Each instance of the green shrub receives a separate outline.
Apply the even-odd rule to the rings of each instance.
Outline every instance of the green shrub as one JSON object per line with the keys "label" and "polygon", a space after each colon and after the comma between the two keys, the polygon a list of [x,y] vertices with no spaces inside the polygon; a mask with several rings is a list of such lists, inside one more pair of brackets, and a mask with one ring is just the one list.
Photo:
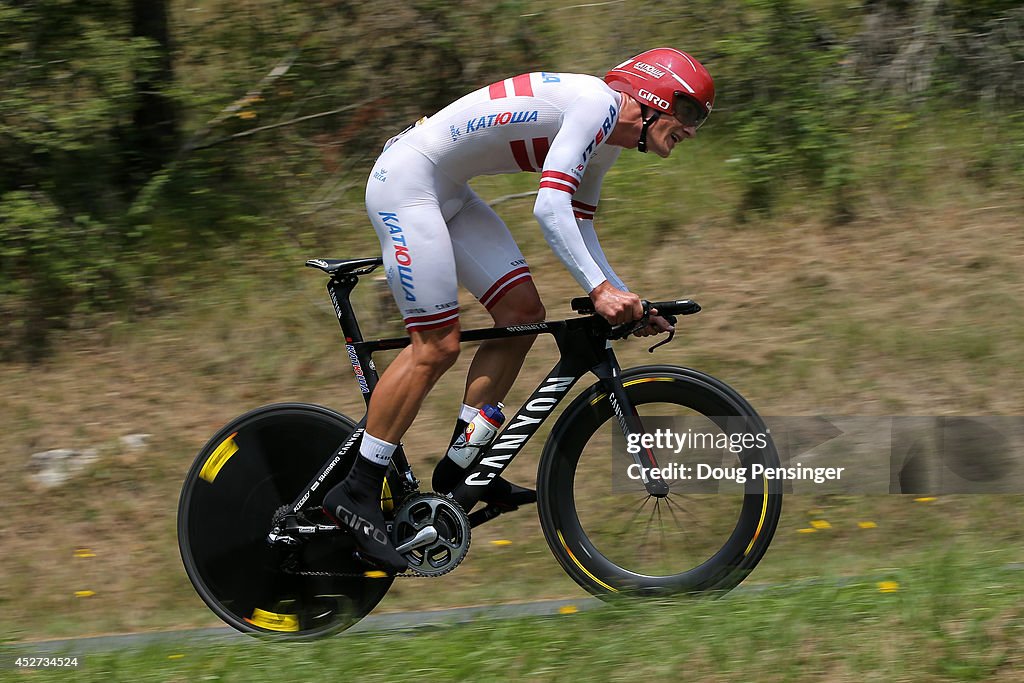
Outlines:
{"label": "green shrub", "polygon": [[849,195],[853,179],[849,129],[854,101],[852,88],[839,77],[841,64],[847,54],[842,46],[828,39],[829,32],[813,13],[787,0],[751,0],[743,4],[747,11],[739,29],[718,41],[722,59],[722,80],[730,92],[725,98],[725,124],[733,133],[733,151],[739,162],[735,166],[744,190],[738,211],[741,218],[751,212],[770,211],[784,194],[792,192],[825,198],[831,205],[834,218],[847,218],[851,210]]}
{"label": "green shrub", "polygon": [[0,196],[0,315],[6,322],[0,330],[0,357],[39,360],[47,350],[50,330],[67,326],[70,314],[79,307],[107,306],[118,297],[124,278],[117,252],[109,248],[109,228],[84,216],[68,217],[44,194],[39,192],[15,191]]}

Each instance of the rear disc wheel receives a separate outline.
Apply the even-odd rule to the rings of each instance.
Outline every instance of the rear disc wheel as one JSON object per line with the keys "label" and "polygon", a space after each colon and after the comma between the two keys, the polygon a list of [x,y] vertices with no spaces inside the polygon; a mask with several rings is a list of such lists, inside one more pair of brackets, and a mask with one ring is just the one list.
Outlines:
{"label": "rear disc wheel", "polygon": [[[223,621],[243,632],[287,639],[305,639],[325,636],[348,628],[372,610],[384,596],[394,579],[362,577],[365,567],[353,558],[354,543],[347,534],[314,536],[293,547],[267,543],[275,510],[291,504],[331,455],[355,431],[355,423],[339,413],[312,404],[278,404],[259,408],[235,419],[216,434],[199,453],[186,478],[179,503],[178,520],[179,547],[186,572],[201,598]],[[354,454],[338,464],[339,473],[347,472]]]}

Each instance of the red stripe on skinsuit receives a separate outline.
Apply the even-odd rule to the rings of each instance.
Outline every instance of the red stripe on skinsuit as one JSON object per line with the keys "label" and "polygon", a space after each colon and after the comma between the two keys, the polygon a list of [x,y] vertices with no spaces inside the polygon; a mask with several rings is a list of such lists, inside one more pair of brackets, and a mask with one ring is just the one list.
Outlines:
{"label": "red stripe on skinsuit", "polygon": [[408,316],[403,319],[406,324],[421,322],[431,321],[451,315],[453,312],[457,314],[460,310],[457,308],[452,308],[438,313],[422,315]]}
{"label": "red stripe on skinsuit", "polygon": [[504,297],[509,291],[522,284],[533,281],[531,274],[525,274],[510,282],[506,282],[493,296],[489,301],[482,302],[487,310],[492,310]]}
{"label": "red stripe on skinsuit", "polygon": [[425,325],[406,326],[407,331],[411,332],[415,331],[417,332],[426,331],[443,328],[449,326],[455,325],[459,323],[459,319],[457,317],[452,319]]}
{"label": "red stripe on skinsuit", "polygon": [[560,190],[567,193],[571,195],[571,194],[575,193],[573,189],[563,184],[550,181],[544,181],[539,184],[539,188],[544,188]]}
{"label": "red stripe on skinsuit", "polygon": [[549,150],[549,140],[543,137],[541,138],[533,138],[532,141],[534,154],[538,167],[542,168],[548,152]]}
{"label": "red stripe on skinsuit", "polygon": [[557,171],[549,170],[543,172],[542,179],[556,179],[564,181],[570,184],[575,188],[578,188],[580,181],[573,176]]}
{"label": "red stripe on skinsuit", "polygon": [[489,86],[489,90],[490,100],[499,99],[507,97],[507,94],[504,80],[494,83]]}
{"label": "red stripe on skinsuit", "polygon": [[533,171],[537,170],[531,164],[527,151],[525,140],[513,140],[509,143],[516,162],[523,171]]}
{"label": "red stripe on skinsuit", "polygon": [[516,96],[526,96],[533,97],[533,92],[530,78],[530,74],[523,74],[513,78],[512,81],[514,92]]}
{"label": "red stripe on skinsuit", "polygon": [[525,273],[529,273],[529,269],[527,266],[523,266],[510,271],[498,279],[480,298],[482,302],[494,294],[494,292],[511,279]]}

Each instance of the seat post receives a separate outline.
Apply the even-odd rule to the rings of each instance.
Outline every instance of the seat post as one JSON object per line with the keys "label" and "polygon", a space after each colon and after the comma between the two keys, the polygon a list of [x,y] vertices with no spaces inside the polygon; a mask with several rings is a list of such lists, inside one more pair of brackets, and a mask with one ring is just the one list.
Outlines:
{"label": "seat post", "polygon": [[358,282],[358,278],[351,275],[345,275],[338,277],[332,277],[327,284],[327,289],[347,343],[364,341],[350,301],[350,294]]}
{"label": "seat post", "polygon": [[344,336],[350,362],[364,400],[368,404],[373,390],[378,380],[378,375],[369,353],[365,350],[361,333],[350,299],[350,294],[358,282],[358,277],[354,275],[343,275],[330,278],[327,288]]}

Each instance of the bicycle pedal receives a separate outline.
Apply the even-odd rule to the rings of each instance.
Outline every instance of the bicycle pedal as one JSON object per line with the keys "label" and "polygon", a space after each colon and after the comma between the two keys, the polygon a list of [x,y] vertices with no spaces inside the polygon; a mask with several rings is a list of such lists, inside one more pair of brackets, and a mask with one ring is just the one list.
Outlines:
{"label": "bicycle pedal", "polygon": [[354,560],[365,567],[362,575],[368,578],[382,578],[396,576],[402,572],[390,572],[386,570],[379,564],[372,559],[364,555],[355,549],[352,554]]}

